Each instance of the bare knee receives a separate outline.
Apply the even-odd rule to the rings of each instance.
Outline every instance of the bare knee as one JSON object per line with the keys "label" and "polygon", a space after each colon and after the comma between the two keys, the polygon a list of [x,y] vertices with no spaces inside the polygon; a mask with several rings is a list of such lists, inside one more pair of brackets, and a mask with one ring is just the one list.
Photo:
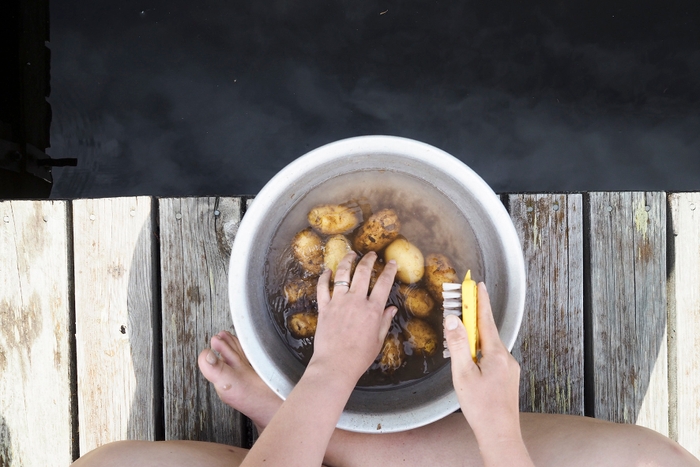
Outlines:
{"label": "bare knee", "polygon": [[72,464],[71,467],[114,467],[124,465],[128,462],[128,452],[139,451],[143,443],[149,443],[144,441],[123,440],[107,443],[83,455]]}
{"label": "bare knee", "polygon": [[119,441],[106,444],[84,455],[73,464],[74,467],[133,467],[146,466],[153,467],[157,466],[178,467],[231,467],[240,465],[248,450],[237,447],[210,442],[175,440],[167,441]]}
{"label": "bare knee", "polygon": [[671,465],[679,467],[700,467],[700,462],[686,450],[676,442],[665,436],[657,432],[643,427],[635,426],[628,427],[635,431],[634,442],[632,450],[637,453],[636,458],[635,466],[646,467],[663,467]]}

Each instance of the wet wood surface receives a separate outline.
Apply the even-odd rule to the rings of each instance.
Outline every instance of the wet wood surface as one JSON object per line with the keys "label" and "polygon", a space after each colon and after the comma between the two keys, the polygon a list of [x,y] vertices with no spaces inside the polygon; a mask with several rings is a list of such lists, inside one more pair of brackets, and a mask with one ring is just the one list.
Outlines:
{"label": "wet wood surface", "polygon": [[70,241],[67,218],[68,214],[66,202],[0,201],[0,466],[29,466],[68,465],[75,454],[73,438],[77,428],[74,418],[74,401],[72,397],[72,323],[70,290],[72,279],[69,269],[69,251]]}
{"label": "wet wood surface", "polygon": [[509,211],[522,245],[528,282],[524,315],[520,332],[512,353],[521,365],[520,411],[584,415],[583,266],[583,225],[582,196],[578,194],[515,194],[508,197]]}
{"label": "wet wood surface", "polygon": [[[103,443],[120,439],[195,439],[249,446],[253,439],[249,421],[222,404],[196,369],[196,357],[215,331],[231,328],[226,276],[230,246],[249,198],[207,198],[157,199],[142,197],[67,202],[0,202],[0,314],[0,457],[4,466],[64,466],[73,458]],[[523,246],[528,282],[526,314],[514,352],[522,367],[521,410],[594,415],[599,418],[645,425],[669,435],[698,456],[700,377],[695,356],[700,354],[698,307],[700,194],[616,193],[580,194],[511,194],[507,203]]]}

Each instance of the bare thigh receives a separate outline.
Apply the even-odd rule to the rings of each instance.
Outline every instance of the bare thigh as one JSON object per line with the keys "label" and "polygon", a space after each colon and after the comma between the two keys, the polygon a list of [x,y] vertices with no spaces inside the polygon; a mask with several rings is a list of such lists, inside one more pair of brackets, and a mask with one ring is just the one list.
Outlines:
{"label": "bare thigh", "polygon": [[173,467],[183,466],[196,467],[235,467],[240,465],[248,451],[242,448],[214,443],[195,441],[118,441],[107,444],[80,457],[72,466],[77,467],[120,467],[124,466]]}
{"label": "bare thigh", "polygon": [[674,441],[652,430],[634,425],[613,423],[587,417],[560,415],[534,414],[521,414],[521,426],[524,440],[536,466],[569,466],[576,467],[599,466],[677,466],[700,467],[700,462]]}
{"label": "bare thigh", "polygon": [[[520,415],[524,441],[533,460],[538,467],[594,467],[657,466],[700,467],[700,462],[676,443],[653,431],[633,425],[622,425],[584,417],[525,413]],[[361,466],[366,467],[412,466],[421,467],[428,465],[482,467],[478,446],[471,430],[461,414],[453,414],[438,422],[412,431],[383,435],[350,433],[337,430],[333,436],[324,461],[328,466],[339,467]],[[89,453],[75,462],[74,467],[157,466],[219,467],[240,465],[248,451],[242,448],[213,443],[190,441],[163,441],[159,442],[123,441],[109,444]]]}
{"label": "bare thigh", "polygon": [[[617,424],[585,417],[575,416],[522,413],[521,418],[521,429],[524,441],[533,460],[538,467],[596,467],[655,466],[700,467],[700,463],[675,442],[651,430],[639,426]],[[477,443],[472,431],[461,414],[453,414],[431,425],[407,432],[384,435],[362,435],[336,432],[337,440],[328,449],[326,462],[335,467],[362,466],[416,466],[435,465],[473,467],[482,467],[482,463]]]}

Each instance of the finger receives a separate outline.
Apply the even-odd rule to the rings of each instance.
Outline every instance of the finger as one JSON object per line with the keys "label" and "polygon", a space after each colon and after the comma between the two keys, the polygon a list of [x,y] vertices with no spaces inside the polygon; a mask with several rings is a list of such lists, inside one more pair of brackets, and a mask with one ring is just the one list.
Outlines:
{"label": "finger", "polygon": [[454,315],[447,315],[444,320],[444,334],[452,363],[453,381],[458,374],[479,369],[472,359],[468,335],[464,326],[460,318]]}
{"label": "finger", "polygon": [[397,264],[395,260],[390,260],[386,265],[377,280],[370,296],[370,301],[384,305],[386,302],[394,282],[395,277],[397,270]]}
{"label": "finger", "polygon": [[482,351],[484,355],[488,355],[489,351],[500,349],[504,347],[499,335],[497,327],[495,323],[489,298],[488,292],[484,283],[480,282],[477,286],[477,323]]}
{"label": "finger", "polygon": [[[352,265],[355,258],[357,256],[356,253],[351,251],[343,257],[343,258],[339,263],[336,270],[334,280],[336,282],[351,282],[351,277]],[[349,287],[341,285],[337,287],[337,291],[342,291],[346,292],[349,291]],[[334,285],[334,293],[336,292],[336,288]]]}
{"label": "finger", "polygon": [[363,256],[355,269],[350,289],[352,292],[363,293],[366,297],[369,286],[369,283],[372,271],[372,268],[377,257],[376,252],[369,252]]}
{"label": "finger", "polygon": [[384,340],[388,333],[391,326],[392,320],[396,314],[399,309],[395,306],[390,306],[385,309],[382,318],[379,331],[379,335],[380,341],[384,341]]}
{"label": "finger", "polygon": [[331,269],[326,269],[319,277],[316,293],[317,293],[317,301],[319,309],[323,308],[327,305],[331,298],[330,296],[329,283],[331,275]]}

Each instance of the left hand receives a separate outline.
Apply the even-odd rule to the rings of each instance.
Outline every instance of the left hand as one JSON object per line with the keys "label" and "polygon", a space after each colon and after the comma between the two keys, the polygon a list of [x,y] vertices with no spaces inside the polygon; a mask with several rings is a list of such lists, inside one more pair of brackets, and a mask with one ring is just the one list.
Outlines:
{"label": "left hand", "polygon": [[385,307],[397,269],[396,263],[392,261],[388,262],[369,296],[368,291],[372,268],[377,256],[374,252],[367,253],[359,262],[351,279],[352,263],[356,256],[354,252],[345,256],[338,266],[335,276],[335,282],[344,281],[351,283],[349,287],[341,284],[334,286],[332,299],[329,288],[330,270],[326,270],[320,277],[317,289],[318,313],[318,322],[314,342],[314,352],[308,367],[319,366],[351,381],[353,387],[362,374],[366,371],[378,355],[397,309],[393,306]]}

